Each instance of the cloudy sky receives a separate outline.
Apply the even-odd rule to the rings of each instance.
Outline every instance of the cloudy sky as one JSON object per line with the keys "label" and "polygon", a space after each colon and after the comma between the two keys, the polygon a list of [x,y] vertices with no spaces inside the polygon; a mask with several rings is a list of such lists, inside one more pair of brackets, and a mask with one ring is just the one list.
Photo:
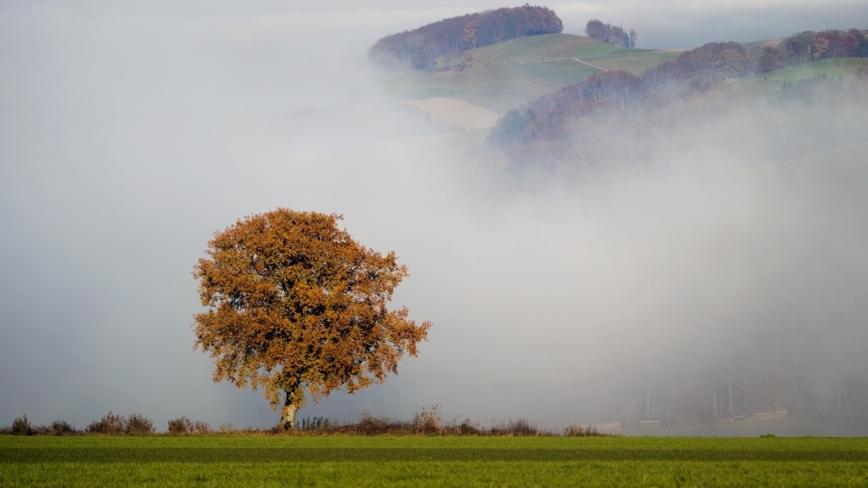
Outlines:
{"label": "cloudy sky", "polygon": [[[436,324],[419,360],[405,360],[400,379],[351,399],[329,400],[311,411],[347,418],[363,410],[407,417],[420,407],[449,400],[452,414],[556,415],[531,409],[538,391],[554,391],[592,370],[594,355],[577,360],[571,346],[592,339],[602,341],[644,311],[618,309],[618,296],[639,291],[656,272],[626,243],[651,217],[644,202],[627,199],[613,205],[623,228],[559,191],[511,200],[480,191],[495,180],[463,166],[450,149],[399,144],[357,147],[339,144],[357,128],[338,126],[310,140],[297,140],[286,114],[303,107],[336,107],[383,99],[363,56],[368,46],[381,36],[459,14],[503,5],[494,1],[401,1],[235,2],[223,1],[87,2],[0,0],[0,368],[0,426],[25,413],[38,424],[62,417],[81,427],[108,411],[145,413],[163,427],[166,419],[184,415],[218,424],[269,426],[278,419],[258,394],[211,382],[212,361],[192,350],[191,315],[200,309],[191,270],[213,232],[243,216],[279,207],[345,214],[345,227],[361,242],[377,250],[395,249],[412,273],[395,298],[418,318]],[[565,32],[579,34],[590,17],[638,30],[641,47],[690,48],[708,41],[769,39],[807,29],[868,27],[868,7],[856,1],[629,1],[551,3],[564,22]],[[674,229],[685,236],[689,252],[706,253],[707,225]],[[640,186],[633,189],[692,220],[687,208],[668,200],[674,192]],[[742,217],[746,199],[708,210],[723,224]],[[571,311],[579,297],[590,307],[584,319],[609,326],[582,330]],[[685,250],[660,247],[645,250],[664,262],[676,262]],[[628,287],[604,281],[614,272],[639,273]],[[708,197],[680,187],[681,196],[709,204]],[[669,292],[676,294],[692,287],[687,281],[674,281]],[[675,295],[644,295],[647,307]],[[658,335],[639,331],[637,341],[650,344]],[[737,291],[740,278],[724,273],[727,286]],[[719,290],[692,290],[700,299]],[[491,395],[492,389],[511,389],[508,395]],[[563,226],[578,214],[584,221]],[[575,280],[582,273],[600,280]]]}

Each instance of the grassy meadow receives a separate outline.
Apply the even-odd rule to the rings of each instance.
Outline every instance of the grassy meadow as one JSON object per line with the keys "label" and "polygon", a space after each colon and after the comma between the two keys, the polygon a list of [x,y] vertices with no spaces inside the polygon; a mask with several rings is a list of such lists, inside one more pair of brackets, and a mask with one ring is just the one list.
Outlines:
{"label": "grassy meadow", "polygon": [[0,436],[0,486],[305,486],[769,486],[868,486],[868,438],[644,438],[622,437],[435,437],[413,436],[385,437],[200,436],[99,437],[95,436],[47,437],[22,437]]}
{"label": "grassy meadow", "polygon": [[813,78],[817,76],[827,75],[831,77],[841,75],[845,81],[849,81],[859,67],[864,66],[868,66],[868,58],[836,58],[834,59],[825,59],[783,68],[775,71],[768,75],[769,80],[782,83],[786,81],[794,83],[807,78]]}
{"label": "grassy meadow", "polygon": [[596,58],[582,58],[584,60],[607,70],[622,70],[638,76],[645,72],[648,69],[656,66],[665,61],[675,61],[681,53],[680,51],[655,51],[635,52],[636,50],[621,50],[604,57]]}
{"label": "grassy meadow", "polygon": [[428,98],[447,97],[454,98],[500,114],[562,87],[582,80],[599,70],[591,66],[572,60],[559,60],[546,62],[534,62],[480,66],[476,65],[462,72],[440,72],[418,71],[411,72],[385,80],[382,84],[386,91],[397,101],[408,101]]}
{"label": "grassy meadow", "polygon": [[585,37],[566,34],[545,34],[514,39],[501,43],[479,48],[469,51],[473,59],[474,64],[496,63],[508,60],[537,60],[543,58],[551,58],[574,57],[576,53],[593,46],[603,45],[592,39]]}
{"label": "grassy meadow", "polygon": [[521,38],[469,51],[473,65],[464,71],[413,71],[390,77],[382,82],[385,89],[396,101],[405,101],[444,97],[454,98],[500,114],[570,84],[578,82],[601,70],[625,70],[637,75],[661,62],[674,60],[681,52],[634,49],[626,49],[598,42],[586,37],[564,34],[549,34]]}

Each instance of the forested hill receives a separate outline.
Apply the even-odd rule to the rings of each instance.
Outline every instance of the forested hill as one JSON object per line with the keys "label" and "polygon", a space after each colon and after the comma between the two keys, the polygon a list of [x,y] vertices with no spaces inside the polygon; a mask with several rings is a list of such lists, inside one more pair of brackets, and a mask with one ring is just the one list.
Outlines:
{"label": "forested hill", "polygon": [[503,8],[446,19],[413,30],[391,35],[381,39],[369,49],[369,59],[383,66],[396,69],[426,69],[436,65],[438,57],[494,44],[521,37],[562,32],[563,26],[561,19],[550,8],[526,5],[514,8]]}
{"label": "forested hill", "polygon": [[711,85],[725,79],[743,77],[749,73],[750,62],[743,48],[736,42],[709,43],[699,48],[684,52],[673,62],[666,62],[646,71],[639,77],[624,71],[601,71],[580,82],[567,86],[556,92],[541,97],[507,113],[492,130],[489,136],[490,141],[505,149],[520,146],[527,148],[540,144],[560,144],[571,120],[600,111],[617,112],[638,112],[668,103],[672,97],[679,97],[691,91],[708,89]]}
{"label": "forested hill", "polygon": [[[845,58],[868,57],[868,36],[857,28],[844,31],[830,30],[819,32],[806,31],[780,40],[764,42],[757,64],[752,61],[742,45],[734,42],[708,43],[698,48],[681,53],[674,62],[666,61],[637,75],[623,71],[602,69],[587,78],[540,97],[506,113],[489,133],[489,141],[520,159],[528,159],[528,154],[541,154],[545,150],[549,158],[566,150],[576,132],[574,126],[578,119],[601,114],[630,116],[649,113],[673,103],[692,98],[710,90],[723,81],[747,77],[757,73],[768,79],[777,70],[808,62],[833,61],[836,67],[846,66]],[[782,100],[796,97],[809,98],[813,92],[843,91],[843,83],[826,83],[834,80],[817,79],[815,84],[821,88],[792,82],[784,86],[779,94]],[[803,65],[798,73],[811,73],[811,68]],[[566,158],[577,158],[576,154],[564,154]],[[757,76],[756,83],[764,81]]]}

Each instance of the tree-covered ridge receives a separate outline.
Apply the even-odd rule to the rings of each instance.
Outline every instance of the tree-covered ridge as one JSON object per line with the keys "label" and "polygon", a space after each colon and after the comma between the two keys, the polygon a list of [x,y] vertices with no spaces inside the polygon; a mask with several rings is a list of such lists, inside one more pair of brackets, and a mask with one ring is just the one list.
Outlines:
{"label": "tree-covered ridge", "polygon": [[832,30],[827,30],[819,32],[805,31],[791,36],[778,42],[774,45],[765,45],[758,63],[758,71],[765,73],[771,72],[778,69],[798,64],[830,58],[863,57],[868,57],[868,34],[855,28],[846,31]]}
{"label": "tree-covered ridge", "polygon": [[[674,62],[665,62],[647,71],[640,77],[621,71],[605,71],[596,73],[584,81],[567,86],[556,92],[544,96],[506,114],[490,132],[489,141],[503,148],[538,143],[552,143],[560,140],[570,121],[599,110],[608,111],[639,111],[666,103],[669,97],[684,90],[701,90],[720,80],[744,76],[750,72],[750,62],[743,48],[736,42],[709,43],[699,48],[682,53]],[[673,90],[673,85],[678,85],[680,89]]]}
{"label": "tree-covered ridge", "polygon": [[494,44],[521,37],[562,32],[563,26],[561,19],[550,8],[526,5],[514,8],[503,8],[446,19],[413,30],[391,35],[377,41],[369,50],[369,59],[386,67],[402,69],[426,69],[434,66],[438,57]]}

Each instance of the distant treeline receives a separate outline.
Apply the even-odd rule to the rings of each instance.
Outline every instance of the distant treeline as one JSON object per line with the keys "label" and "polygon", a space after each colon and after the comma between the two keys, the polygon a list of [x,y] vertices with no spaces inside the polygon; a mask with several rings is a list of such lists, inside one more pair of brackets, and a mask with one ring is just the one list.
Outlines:
{"label": "distant treeline", "polygon": [[570,121],[597,111],[640,111],[666,102],[673,92],[673,85],[678,85],[678,92],[706,89],[716,82],[724,79],[744,76],[750,72],[750,62],[743,48],[736,42],[721,43],[710,43],[696,49],[682,53],[674,62],[665,62],[647,71],[640,77],[621,71],[605,71],[596,73],[584,81],[567,86],[556,92],[544,96],[506,114],[490,132],[489,141],[505,149],[515,146],[524,146],[538,142],[557,142],[567,129]]}
{"label": "distant treeline", "polygon": [[599,41],[617,46],[622,46],[626,48],[633,48],[636,46],[637,34],[635,30],[631,29],[627,32],[624,28],[604,23],[596,18],[587,22],[585,31],[587,36]]}
{"label": "distant treeline", "polygon": [[562,20],[550,8],[526,5],[514,8],[503,8],[446,19],[413,30],[391,35],[377,41],[369,50],[369,59],[383,66],[399,69],[427,69],[436,65],[438,57],[494,44],[520,37],[563,32]]}
{"label": "distant treeline", "polygon": [[868,38],[865,33],[857,29],[851,29],[847,31],[829,30],[819,32],[807,31],[795,34],[781,41],[775,46],[764,46],[758,65],[759,72],[767,73],[785,67],[807,62],[831,58],[860,57],[868,57]]}

